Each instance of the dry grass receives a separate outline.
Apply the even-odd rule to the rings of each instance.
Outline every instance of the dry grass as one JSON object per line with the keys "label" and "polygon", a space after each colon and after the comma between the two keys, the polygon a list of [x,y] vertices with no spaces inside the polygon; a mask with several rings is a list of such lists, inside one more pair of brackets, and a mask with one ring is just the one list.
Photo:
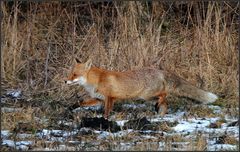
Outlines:
{"label": "dry grass", "polygon": [[[75,102],[74,96],[81,88],[76,86],[72,87],[67,86],[62,82],[69,72],[76,56],[82,61],[92,58],[95,66],[107,69],[120,71],[147,66],[151,66],[171,70],[197,86],[215,93],[224,98],[219,99],[218,104],[228,108],[233,115],[238,116],[238,89],[238,81],[239,77],[237,43],[238,33],[237,29],[238,25],[237,20],[239,3],[215,2],[191,2],[187,4],[172,3],[171,4],[155,1],[151,4],[137,1],[126,2],[102,3],[97,4],[80,2],[72,3],[48,2],[36,3],[16,2],[11,8],[9,3],[3,2],[1,6],[3,14],[2,23],[2,54],[1,58],[2,78],[2,86],[7,89],[12,88],[20,88],[27,99],[32,102],[46,102],[54,106],[58,101],[64,104]],[[2,118],[2,128],[14,129],[15,125],[20,119],[26,122],[34,122],[32,116],[34,112],[30,108],[19,114],[15,113],[11,114],[3,113]],[[193,109],[189,112],[203,117],[208,115],[209,109]],[[37,114],[56,116],[61,109],[56,108],[54,112],[48,111],[55,108],[48,108]],[[197,143],[198,150],[204,150],[205,141],[201,137]],[[141,150],[147,145],[137,146]]]}
{"label": "dry grass", "polygon": [[239,143],[239,142],[236,138],[228,136],[224,139],[224,143],[227,144],[233,144],[238,145]]}
{"label": "dry grass", "polygon": [[37,129],[41,129],[45,127],[46,127],[46,123],[43,123],[37,120],[36,117],[37,115],[41,115],[41,117],[45,117],[45,113],[41,111],[37,108],[28,107],[16,112],[1,112],[1,129],[6,129],[12,131],[16,131],[18,132],[22,130],[26,130],[34,133]]}

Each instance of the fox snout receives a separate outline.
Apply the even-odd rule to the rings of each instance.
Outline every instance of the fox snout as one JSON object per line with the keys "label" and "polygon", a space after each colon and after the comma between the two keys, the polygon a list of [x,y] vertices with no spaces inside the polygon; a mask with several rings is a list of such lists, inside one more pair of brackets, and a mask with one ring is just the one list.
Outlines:
{"label": "fox snout", "polygon": [[68,84],[68,80],[66,78],[64,81],[65,84]]}
{"label": "fox snout", "polygon": [[64,80],[65,84],[72,84],[74,82],[69,80]]}
{"label": "fox snout", "polygon": [[87,82],[86,78],[85,78],[81,76],[81,77],[73,79],[74,80],[65,80],[65,83],[68,84],[74,84],[85,85]]}
{"label": "fox snout", "polygon": [[63,79],[63,80],[65,84],[70,84],[74,82],[68,78],[67,78]]}

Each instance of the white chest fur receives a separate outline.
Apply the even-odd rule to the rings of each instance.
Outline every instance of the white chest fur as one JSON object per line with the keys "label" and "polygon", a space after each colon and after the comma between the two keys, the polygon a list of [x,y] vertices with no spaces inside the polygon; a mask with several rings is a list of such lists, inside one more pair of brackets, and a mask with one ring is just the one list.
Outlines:
{"label": "white chest fur", "polygon": [[93,86],[88,84],[84,84],[86,85],[83,85],[87,92],[89,92],[90,96],[93,98],[95,98],[103,100],[105,99],[104,95],[100,94],[101,93],[96,92],[96,88]]}
{"label": "white chest fur", "polygon": [[96,98],[102,100],[106,99],[105,98],[104,95],[100,94],[101,93],[96,92],[96,88],[92,85],[88,84],[86,79],[83,77],[81,77],[73,81],[84,87],[87,92],[89,92],[89,93],[92,98]]}

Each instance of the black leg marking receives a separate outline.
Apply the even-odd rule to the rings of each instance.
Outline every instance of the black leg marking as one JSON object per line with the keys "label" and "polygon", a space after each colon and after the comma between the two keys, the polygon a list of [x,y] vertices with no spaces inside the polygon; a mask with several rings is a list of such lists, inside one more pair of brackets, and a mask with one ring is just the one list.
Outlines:
{"label": "black leg marking", "polygon": [[155,105],[155,110],[158,114],[159,110],[158,101]]}

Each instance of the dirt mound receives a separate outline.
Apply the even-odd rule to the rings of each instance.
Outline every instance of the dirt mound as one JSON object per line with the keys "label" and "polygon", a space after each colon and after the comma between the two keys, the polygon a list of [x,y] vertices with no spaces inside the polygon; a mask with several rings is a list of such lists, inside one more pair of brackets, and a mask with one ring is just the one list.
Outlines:
{"label": "dirt mound", "polygon": [[83,117],[81,122],[80,127],[88,127],[98,130],[110,130],[111,132],[115,132],[120,131],[120,126],[118,126],[116,122],[112,121],[108,121],[108,120],[102,117],[100,118],[96,117],[92,118]]}

